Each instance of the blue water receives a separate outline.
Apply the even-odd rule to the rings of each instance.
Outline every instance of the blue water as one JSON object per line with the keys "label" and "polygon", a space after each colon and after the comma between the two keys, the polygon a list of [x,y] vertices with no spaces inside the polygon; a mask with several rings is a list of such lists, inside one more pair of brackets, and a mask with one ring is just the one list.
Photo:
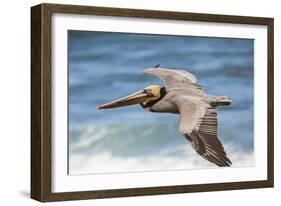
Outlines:
{"label": "blue water", "polygon": [[[145,158],[182,157],[186,145],[186,150],[192,150],[187,141],[177,132],[178,116],[171,114],[164,114],[150,113],[142,109],[139,105],[109,110],[96,110],[97,105],[119,98],[152,84],[163,84],[160,80],[154,77],[142,75],[143,69],[159,64],[163,67],[183,69],[191,72],[196,75],[199,83],[209,95],[226,95],[232,97],[232,106],[218,108],[219,133],[220,139],[230,152],[226,152],[234,158],[239,164],[240,159],[236,157],[235,151],[247,154],[253,154],[253,55],[254,47],[253,40],[248,39],[214,38],[181,36],[128,34],[99,32],[69,31],[68,35],[69,87],[69,148],[70,166],[70,172],[79,173],[79,167],[84,168],[82,173],[95,173],[97,167],[89,166],[91,161],[83,165],[74,163],[79,155],[79,161],[93,160],[101,154],[108,154],[112,158],[119,158],[123,161],[140,158],[145,161]],[[150,170],[150,166],[136,165],[125,169],[130,171],[139,170]],[[104,172],[115,171],[113,166],[105,166]],[[165,169],[173,169],[173,165],[165,164]],[[115,172],[127,172],[120,169]],[[103,172],[100,168],[96,171]]]}

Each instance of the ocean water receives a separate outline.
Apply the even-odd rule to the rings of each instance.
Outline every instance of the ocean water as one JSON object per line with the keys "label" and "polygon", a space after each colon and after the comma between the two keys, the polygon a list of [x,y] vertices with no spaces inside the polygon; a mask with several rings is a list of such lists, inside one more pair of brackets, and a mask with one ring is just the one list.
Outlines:
{"label": "ocean water", "polygon": [[80,31],[68,31],[69,90],[69,175],[83,174],[150,171],[212,168],[216,166],[206,161],[195,152],[187,141],[177,132],[178,122],[178,115],[172,114],[160,114],[147,112],[138,105],[108,110],[97,110],[96,106],[124,96],[152,84],[163,84],[160,80],[154,77],[142,75],[143,69],[159,64],[163,67],[184,69],[191,72],[197,76],[198,82],[209,95],[226,95],[232,98],[231,106],[218,108],[218,114],[219,136],[234,167],[248,167],[254,165],[253,110],[253,61],[254,41],[249,39],[215,38],[199,37],[115,33]]}

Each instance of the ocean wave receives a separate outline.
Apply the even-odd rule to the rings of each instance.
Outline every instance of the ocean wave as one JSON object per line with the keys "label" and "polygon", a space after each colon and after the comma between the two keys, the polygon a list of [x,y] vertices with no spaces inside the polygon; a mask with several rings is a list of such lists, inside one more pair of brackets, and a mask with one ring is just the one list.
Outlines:
{"label": "ocean wave", "polygon": [[[89,156],[81,154],[77,154],[70,156],[69,161],[69,171],[70,175],[96,174],[105,173],[115,173],[138,172],[166,171],[171,170],[182,170],[201,169],[216,168],[217,166],[205,160],[196,153],[190,148],[183,146],[178,150],[182,150],[181,155],[174,156],[164,155],[147,156],[133,157],[126,157],[114,156],[109,152],[105,152]],[[253,167],[255,164],[254,160],[254,156],[252,152],[246,152],[239,148],[235,147],[231,144],[226,144],[226,149],[229,150],[228,155],[231,160],[233,164],[232,167]]]}
{"label": "ocean wave", "polygon": [[[98,123],[93,126],[81,125],[71,127],[69,134],[69,170],[71,174],[88,174],[97,173],[120,172],[163,170],[189,169],[208,168],[213,167],[213,165],[202,158],[193,150],[189,142],[177,131],[178,115],[161,115],[151,116],[149,112],[145,118],[143,115],[138,116],[134,116],[134,119],[124,120],[122,123],[115,120],[108,122]],[[252,118],[246,116],[241,120],[241,113],[234,114],[227,113],[220,120],[220,125],[223,125],[219,133],[220,138],[229,156],[233,163],[233,167],[254,166],[253,147],[253,135],[248,123]],[[229,121],[225,124],[225,118],[232,118],[233,121]]]}
{"label": "ocean wave", "polygon": [[[97,123],[93,126],[87,126],[71,127],[69,134],[69,149],[70,155],[77,153],[84,153],[92,155],[109,151],[111,154],[119,156],[143,156],[160,152],[164,149],[174,145],[176,146],[185,141],[177,132],[177,121],[173,120],[177,117],[172,117],[162,120],[157,118],[157,116],[151,117],[151,119],[144,122],[140,120],[145,118],[142,114],[134,117],[134,119],[122,118],[124,119],[123,123],[117,122],[113,118],[112,122],[104,121],[104,123]],[[151,115],[147,115],[146,118],[150,116]]]}

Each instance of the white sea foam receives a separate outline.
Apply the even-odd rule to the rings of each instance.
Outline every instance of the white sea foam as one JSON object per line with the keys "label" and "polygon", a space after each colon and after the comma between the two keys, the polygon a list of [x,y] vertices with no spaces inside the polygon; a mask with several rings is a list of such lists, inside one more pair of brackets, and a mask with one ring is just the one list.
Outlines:
{"label": "white sea foam", "polygon": [[[165,155],[169,152],[164,150],[162,154],[146,156],[134,156],[129,157],[115,156],[109,152],[105,152],[98,154],[93,155],[73,154],[70,156],[69,163],[69,170],[71,175],[91,174],[100,173],[109,173],[132,172],[141,172],[169,170],[182,170],[193,169],[212,168],[217,167],[202,158],[192,150],[192,148],[185,145],[179,149],[183,152],[179,155]],[[233,163],[232,167],[249,167],[254,166],[254,157],[252,153],[243,152],[240,148],[231,149],[229,148],[234,148],[233,145],[226,145],[226,149],[229,149],[228,155]]]}
{"label": "white sea foam", "polygon": [[88,146],[92,143],[97,141],[103,138],[106,134],[106,128],[104,127],[100,127],[97,131],[97,128],[93,127],[87,127],[84,132],[83,132],[79,138],[79,141],[75,143],[71,144],[70,143],[71,150],[80,149]]}

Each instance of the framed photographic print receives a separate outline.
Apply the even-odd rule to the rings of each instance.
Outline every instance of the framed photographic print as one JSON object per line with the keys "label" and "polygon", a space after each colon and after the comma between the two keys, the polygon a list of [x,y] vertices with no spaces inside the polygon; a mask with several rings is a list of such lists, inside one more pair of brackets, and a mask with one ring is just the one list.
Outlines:
{"label": "framed photographic print", "polygon": [[49,4],[41,4],[31,8],[31,126],[31,197],[42,202],[68,200],[180,193],[240,189],[273,187],[273,37],[273,18],[267,18],[192,13]]}

